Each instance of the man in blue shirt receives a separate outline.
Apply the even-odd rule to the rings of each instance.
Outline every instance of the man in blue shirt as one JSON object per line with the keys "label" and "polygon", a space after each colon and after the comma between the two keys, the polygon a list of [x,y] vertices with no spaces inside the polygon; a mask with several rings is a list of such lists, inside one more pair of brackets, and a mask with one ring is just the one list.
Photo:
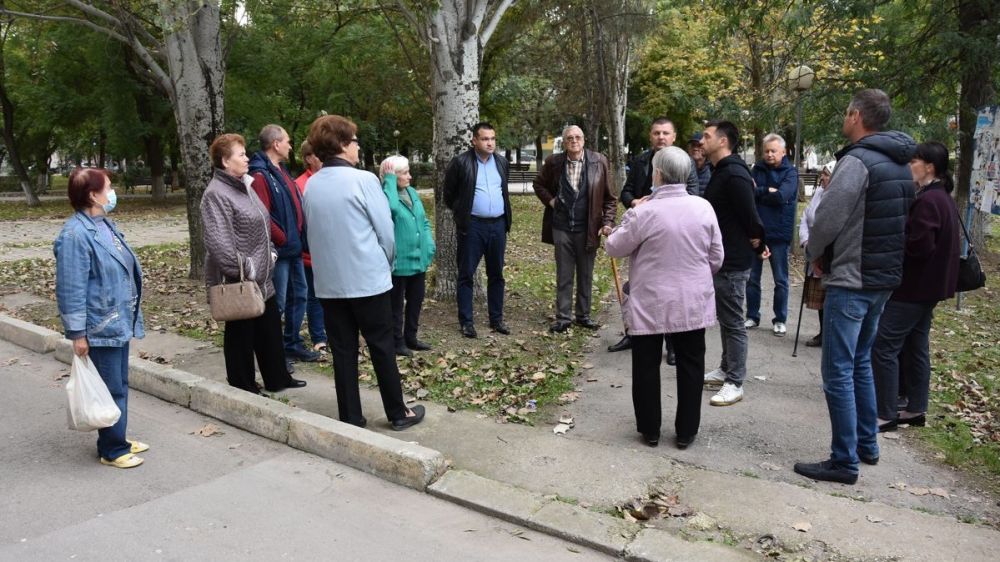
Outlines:
{"label": "man in blue shirt", "polygon": [[503,306],[505,282],[503,276],[506,236],[510,229],[512,217],[507,183],[508,175],[508,162],[500,154],[494,154],[496,146],[496,134],[493,126],[483,121],[473,126],[472,148],[452,159],[447,170],[444,183],[444,203],[453,212],[456,229],[458,273],[457,290],[458,319],[463,336],[470,338],[477,337],[473,319],[473,280],[480,261],[485,257],[487,277],[487,294],[489,321],[492,330],[502,334],[510,334],[503,318]]}

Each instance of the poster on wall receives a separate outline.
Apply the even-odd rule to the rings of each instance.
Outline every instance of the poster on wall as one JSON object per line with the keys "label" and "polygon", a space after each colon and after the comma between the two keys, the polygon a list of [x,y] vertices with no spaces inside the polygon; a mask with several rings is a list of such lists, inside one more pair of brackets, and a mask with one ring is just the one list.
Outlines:
{"label": "poster on wall", "polygon": [[1000,215],[1000,166],[1000,106],[987,106],[979,110],[974,138],[974,145],[975,149],[972,173],[970,181],[970,203],[980,211]]}

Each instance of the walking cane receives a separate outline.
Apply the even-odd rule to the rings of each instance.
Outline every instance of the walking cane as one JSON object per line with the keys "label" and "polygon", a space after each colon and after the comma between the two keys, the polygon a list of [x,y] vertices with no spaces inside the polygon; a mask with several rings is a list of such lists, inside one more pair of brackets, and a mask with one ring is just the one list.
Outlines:
{"label": "walking cane", "polygon": [[620,308],[624,330],[626,335],[628,335],[629,329],[624,312],[623,305],[624,297],[622,284],[617,265],[617,263],[614,257],[609,256],[615,284],[616,292]]}
{"label": "walking cane", "polygon": [[800,306],[797,323],[795,339],[793,350],[792,357],[797,357],[797,350],[801,327],[801,323],[806,293],[806,285],[808,277],[808,262],[806,268],[802,291],[802,297],[800,302]]}

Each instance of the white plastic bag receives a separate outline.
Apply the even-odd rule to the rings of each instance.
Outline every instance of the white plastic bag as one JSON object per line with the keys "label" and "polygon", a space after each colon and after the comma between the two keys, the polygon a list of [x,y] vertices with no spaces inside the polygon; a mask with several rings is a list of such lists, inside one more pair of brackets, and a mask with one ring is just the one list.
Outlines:
{"label": "white plastic bag", "polygon": [[74,354],[70,377],[66,385],[68,404],[67,413],[68,425],[71,430],[88,431],[113,426],[119,419],[121,414],[108,389],[89,356],[84,359]]}

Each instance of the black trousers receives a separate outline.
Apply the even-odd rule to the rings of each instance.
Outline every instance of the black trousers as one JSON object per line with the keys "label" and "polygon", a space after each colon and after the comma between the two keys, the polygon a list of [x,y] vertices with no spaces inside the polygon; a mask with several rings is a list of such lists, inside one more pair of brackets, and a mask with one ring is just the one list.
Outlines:
{"label": "black trousers", "polygon": [[265,387],[272,390],[280,390],[285,388],[292,382],[285,361],[281,320],[276,300],[273,296],[265,302],[265,310],[262,316],[251,319],[225,322],[223,344],[228,383],[234,387],[243,389],[253,393],[258,393],[255,378],[254,358],[255,354]]}
{"label": "black trousers", "polygon": [[394,328],[394,337],[397,348],[404,343],[408,344],[416,341],[420,314],[425,295],[425,273],[422,272],[411,276],[392,276],[393,287],[391,296]]}
{"label": "black trousers", "polygon": [[[704,379],[705,351],[705,329],[669,334],[675,350],[677,379],[677,409],[675,419],[675,430],[677,437],[690,438],[698,432]],[[637,429],[640,433],[659,435],[662,416],[661,405],[660,372],[664,334],[632,335],[632,366],[633,376],[632,393]]]}
{"label": "black trousers", "polygon": [[320,298],[331,349],[339,417],[340,421],[360,425],[362,417],[362,408],[360,399],[358,362],[359,332],[364,337],[369,349],[386,415],[390,421],[404,418],[407,412],[402,393],[400,374],[396,363],[390,290],[375,296],[343,299],[328,299]]}

